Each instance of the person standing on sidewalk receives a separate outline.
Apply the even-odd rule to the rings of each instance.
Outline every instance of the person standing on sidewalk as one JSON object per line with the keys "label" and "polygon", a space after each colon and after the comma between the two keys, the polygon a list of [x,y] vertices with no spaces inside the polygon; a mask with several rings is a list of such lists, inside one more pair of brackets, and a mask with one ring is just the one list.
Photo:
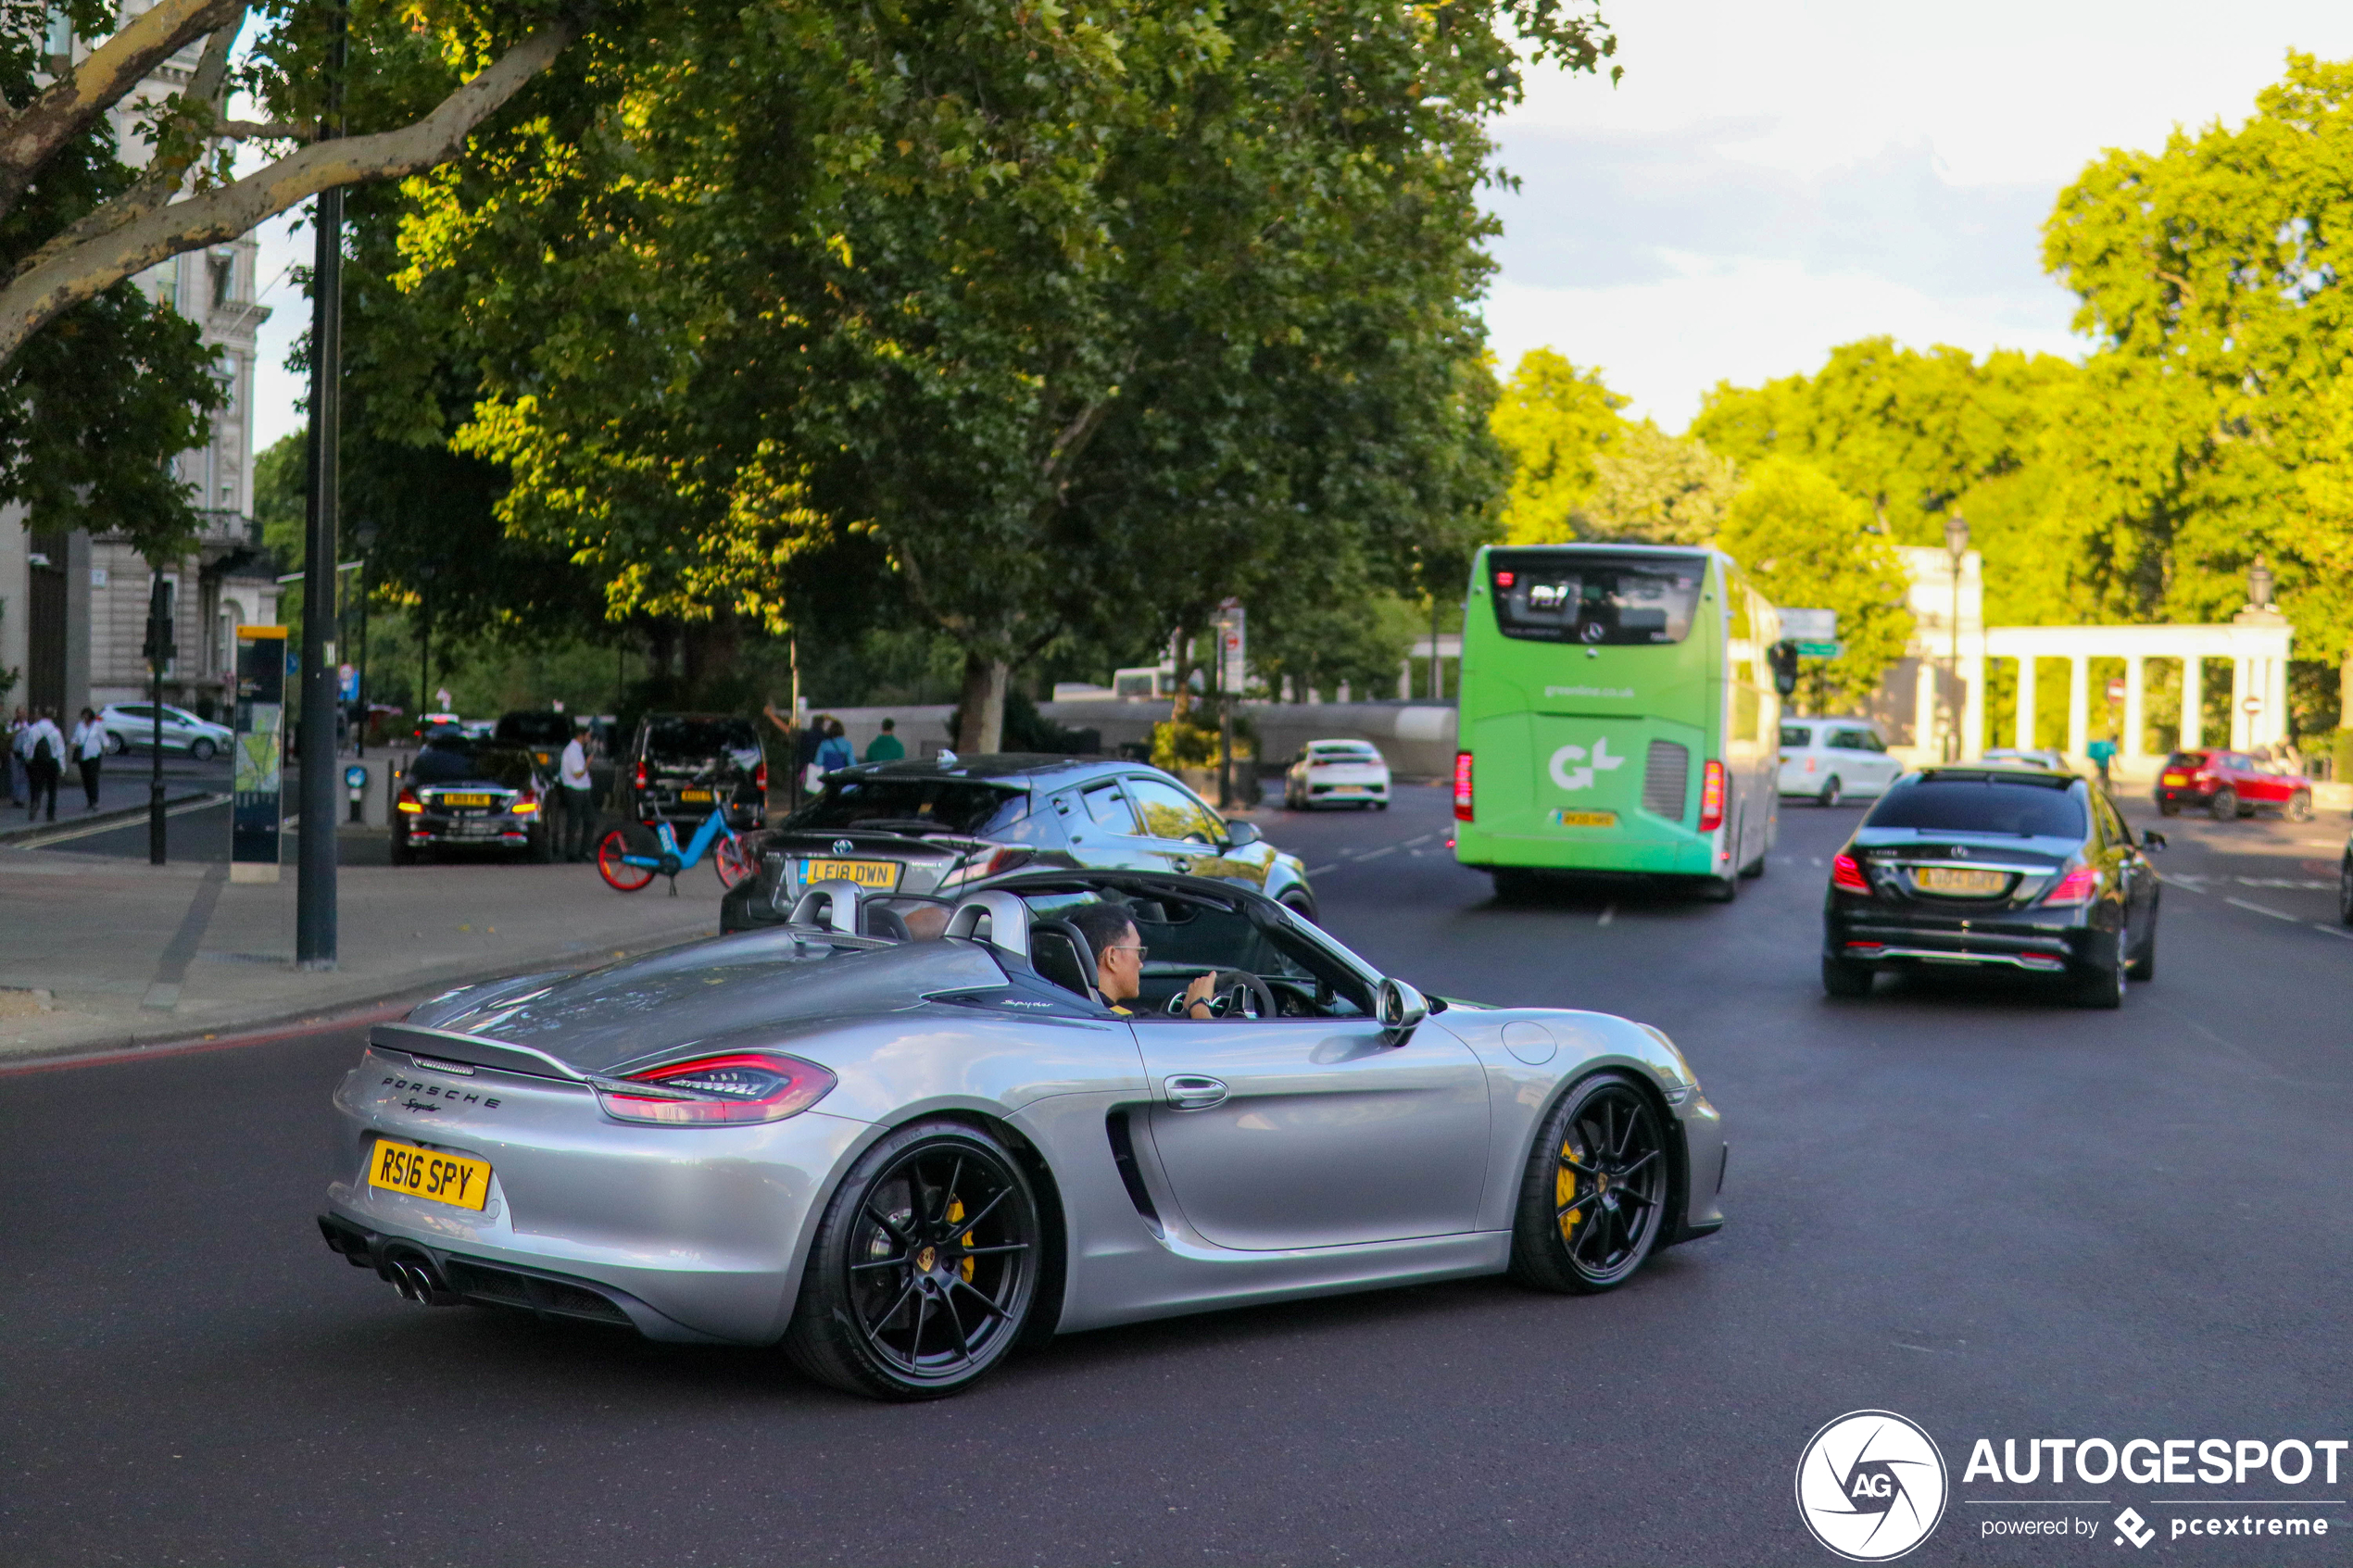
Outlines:
{"label": "person standing on sidewalk", "polygon": [[57,786],[67,748],[65,738],[48,711],[43,709],[19,735],[19,744],[25,759],[29,784],[28,818],[39,818],[45,795],[48,821],[55,822]]}
{"label": "person standing on sidewalk", "polygon": [[846,728],[838,719],[827,716],[824,719],[824,737],[818,748],[815,760],[820,783],[825,774],[856,765],[858,759],[855,752],[846,736]]}
{"label": "person standing on sidewalk", "polygon": [[577,724],[560,757],[560,778],[564,813],[562,852],[564,859],[573,863],[591,859],[596,822],[591,774],[583,737],[586,724]]}
{"label": "person standing on sidewalk", "polygon": [[21,807],[24,803],[25,776],[22,758],[17,743],[29,724],[25,709],[19,705],[7,724],[4,734],[0,734],[0,770],[5,768],[9,807]]}
{"label": "person standing on sidewalk", "polygon": [[101,761],[106,749],[106,732],[94,709],[85,707],[69,740],[69,749],[78,767],[86,799],[86,812],[98,810]]}
{"label": "person standing on sidewalk", "polygon": [[895,734],[895,719],[887,716],[881,721],[881,730],[866,749],[863,760],[869,763],[904,759],[905,755],[903,744]]}

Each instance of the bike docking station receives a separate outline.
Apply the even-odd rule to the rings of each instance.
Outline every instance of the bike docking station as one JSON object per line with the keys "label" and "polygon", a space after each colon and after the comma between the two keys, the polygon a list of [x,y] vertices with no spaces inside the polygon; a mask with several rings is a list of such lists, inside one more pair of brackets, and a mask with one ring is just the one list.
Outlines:
{"label": "bike docking station", "polygon": [[274,884],[281,878],[283,699],[288,631],[283,625],[241,625],[236,627],[236,689],[233,722],[231,883]]}

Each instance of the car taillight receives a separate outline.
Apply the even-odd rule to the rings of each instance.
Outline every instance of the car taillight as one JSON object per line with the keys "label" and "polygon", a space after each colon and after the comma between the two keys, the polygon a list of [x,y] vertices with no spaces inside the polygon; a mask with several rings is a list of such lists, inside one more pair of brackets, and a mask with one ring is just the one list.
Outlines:
{"label": "car taillight", "polygon": [[641,758],[635,764],[634,774],[634,788],[642,791],[649,786],[649,774],[647,761]]}
{"label": "car taillight", "polygon": [[535,813],[540,808],[540,799],[535,791],[525,790],[511,802],[510,810],[517,815],[525,815]]}
{"label": "car taillight", "polygon": [[2079,905],[2090,902],[2097,892],[2098,879],[2096,871],[2089,865],[2079,865],[2070,869],[2042,901],[2047,905]]}
{"label": "car taillight", "polygon": [[1856,859],[1851,855],[1842,853],[1833,858],[1831,882],[1833,887],[1841,890],[1869,894],[1871,890]]}
{"label": "car taillight", "polygon": [[405,813],[422,813],[423,807],[412,786],[403,786],[397,796],[396,804],[398,810]]}
{"label": "car taillight", "polygon": [[768,768],[764,759],[755,766],[752,783],[754,791],[764,796],[768,788]]}
{"label": "car taillight", "polygon": [[1817,759],[1808,756],[1805,760],[1805,771],[1809,774],[1816,772]]}
{"label": "car taillight", "polygon": [[960,868],[943,880],[943,884],[962,884],[993,876],[1016,868],[1032,859],[1035,852],[1025,847],[991,846],[985,855],[978,851]]}
{"label": "car taillight", "polygon": [[[837,1076],[822,1066],[777,1053],[720,1055],[648,1070],[623,1080],[599,1082],[596,1087],[603,1110],[619,1121],[666,1125],[708,1126],[768,1123],[790,1117],[814,1105],[836,1085]],[[632,1093],[627,1084],[644,1084],[652,1093]]]}
{"label": "car taillight", "polygon": [[1467,751],[1458,752],[1455,760],[1453,781],[1453,815],[1459,822],[1474,822],[1473,755]]}
{"label": "car taillight", "polygon": [[1713,832],[1722,824],[1725,810],[1726,777],[1723,762],[1712,759],[1705,763],[1703,776],[1698,830],[1703,833]]}

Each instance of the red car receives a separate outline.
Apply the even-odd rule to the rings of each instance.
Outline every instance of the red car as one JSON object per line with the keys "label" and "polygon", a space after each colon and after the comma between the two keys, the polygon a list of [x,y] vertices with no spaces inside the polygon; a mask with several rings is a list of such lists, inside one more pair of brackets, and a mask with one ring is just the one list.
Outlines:
{"label": "red car", "polygon": [[2173,752],[2159,773],[2153,798],[2163,816],[2174,816],[2186,807],[2209,812],[2217,821],[2229,821],[2267,807],[2279,809],[2291,822],[2309,821],[2313,809],[2308,781],[2239,752],[2218,749]]}

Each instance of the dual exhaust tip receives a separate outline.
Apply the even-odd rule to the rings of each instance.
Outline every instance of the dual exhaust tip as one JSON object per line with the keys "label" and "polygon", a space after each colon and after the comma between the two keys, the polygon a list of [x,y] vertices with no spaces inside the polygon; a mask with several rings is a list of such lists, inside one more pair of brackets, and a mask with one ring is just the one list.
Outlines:
{"label": "dual exhaust tip", "polygon": [[380,1266],[380,1273],[389,1281],[403,1298],[422,1306],[451,1306],[462,1304],[462,1298],[448,1288],[429,1261],[420,1256],[386,1258]]}

